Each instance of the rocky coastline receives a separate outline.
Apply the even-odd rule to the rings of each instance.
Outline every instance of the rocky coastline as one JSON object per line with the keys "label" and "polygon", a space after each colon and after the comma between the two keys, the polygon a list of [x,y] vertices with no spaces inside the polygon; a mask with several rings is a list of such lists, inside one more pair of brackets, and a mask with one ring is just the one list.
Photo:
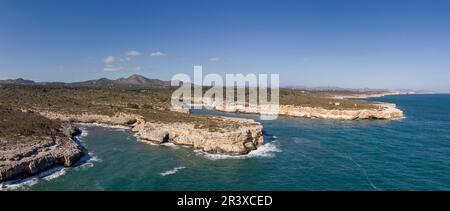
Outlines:
{"label": "rocky coastline", "polygon": [[[355,103],[355,108],[328,109],[317,107],[313,107],[293,105],[278,105],[278,111],[273,108],[275,107],[265,106],[260,106],[256,105],[252,106],[237,105],[233,105],[232,109],[225,104],[220,106],[213,100],[194,100],[190,106],[202,106],[211,109],[224,112],[234,112],[254,114],[275,114],[287,116],[300,117],[315,119],[349,120],[376,119],[391,120],[403,118],[404,115],[402,110],[398,109],[395,104],[376,102],[371,103],[373,108],[365,108],[359,109]],[[339,102],[333,102],[330,98],[330,102],[339,107]],[[182,110],[180,107],[174,110]]]}
{"label": "rocky coastline", "polygon": [[[66,124],[62,129],[60,133],[45,137],[23,137],[23,139],[30,139],[30,140],[18,145],[0,148],[0,182],[11,180],[20,179],[38,174],[39,173],[50,169],[57,166],[71,167],[84,155],[84,150],[80,143],[76,140],[75,136],[79,135],[81,131],[70,124]],[[31,140],[32,139],[39,139],[37,140]]]}
{"label": "rocky coastline", "polygon": [[189,146],[203,151],[208,153],[232,155],[241,155],[246,154],[264,144],[261,124],[252,120],[239,118],[219,117],[209,117],[225,125],[217,129],[213,129],[196,125],[195,122],[178,122],[170,123],[146,121],[142,116],[134,114],[119,113],[113,116],[90,114],[67,114],[45,111],[41,111],[41,115],[50,119],[56,119],[69,122],[90,123],[95,123],[113,125],[120,125],[129,127],[135,134],[139,138],[157,144],[167,143],[167,142],[179,145]]}
{"label": "rocky coastline", "polygon": [[[208,128],[199,127],[193,123],[182,122],[169,124],[160,122],[151,122],[145,121],[143,117],[135,114],[121,113],[111,116],[85,113],[81,114],[69,114],[46,111],[31,111],[39,114],[48,119],[66,122],[60,134],[27,142],[23,144],[0,148],[0,182],[19,179],[35,175],[39,173],[57,166],[61,166],[68,167],[72,166],[84,155],[85,151],[76,138],[81,132],[73,123],[95,123],[109,125],[116,125],[125,126],[135,133],[136,136],[142,140],[151,142],[155,144],[172,143],[176,145],[189,146],[207,153],[233,155],[240,155],[247,154],[264,144],[261,124],[252,120],[238,118],[216,117],[211,117],[218,121],[222,122],[226,125],[233,125],[233,127],[222,127],[216,130],[212,130]],[[34,139],[37,137],[22,137],[25,139]]]}

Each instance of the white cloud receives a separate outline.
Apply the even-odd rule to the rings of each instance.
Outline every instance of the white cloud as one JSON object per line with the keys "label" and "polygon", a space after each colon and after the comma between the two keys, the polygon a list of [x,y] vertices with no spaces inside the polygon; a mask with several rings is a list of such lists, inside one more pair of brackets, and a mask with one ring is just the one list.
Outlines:
{"label": "white cloud", "polygon": [[110,72],[114,72],[119,71],[123,69],[123,67],[111,65],[106,65],[103,69],[103,71]]}
{"label": "white cloud", "polygon": [[125,52],[124,56],[114,57],[116,56],[109,56],[103,59],[104,64],[103,71],[112,72],[127,70],[140,71],[142,68],[139,66],[133,67],[133,63],[132,58],[135,57],[142,55],[139,51],[134,50],[130,50],[130,51]]}
{"label": "white cloud", "polygon": [[107,57],[103,60],[105,64],[110,64],[114,63],[116,59],[115,58],[114,56],[109,56]]}
{"label": "white cloud", "polygon": [[209,59],[211,62],[215,62],[220,60],[220,58],[218,57],[214,57]]}
{"label": "white cloud", "polygon": [[150,56],[155,57],[159,57],[166,56],[166,54],[159,51],[155,52],[152,52]]}
{"label": "white cloud", "polygon": [[131,51],[126,52],[126,56],[128,57],[132,57],[139,56],[142,54],[138,51],[134,50],[129,50]]}

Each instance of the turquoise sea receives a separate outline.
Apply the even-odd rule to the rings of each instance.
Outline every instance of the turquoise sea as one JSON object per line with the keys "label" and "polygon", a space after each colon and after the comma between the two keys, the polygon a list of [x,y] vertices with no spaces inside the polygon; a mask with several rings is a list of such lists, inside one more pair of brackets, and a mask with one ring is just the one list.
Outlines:
{"label": "turquoise sea", "polygon": [[[350,121],[315,120],[299,118],[282,117],[274,121],[262,121],[267,145],[250,155],[236,158],[203,154],[192,149],[169,145],[156,146],[138,141],[129,131],[118,128],[107,128],[83,125],[84,135],[81,139],[91,155],[90,160],[78,167],[60,170],[40,179],[31,179],[17,188],[28,190],[450,190],[450,95],[408,95],[388,96],[372,100],[394,103],[405,112],[406,119],[392,121],[374,120]],[[196,112],[259,119],[256,115],[233,114],[205,111]]]}

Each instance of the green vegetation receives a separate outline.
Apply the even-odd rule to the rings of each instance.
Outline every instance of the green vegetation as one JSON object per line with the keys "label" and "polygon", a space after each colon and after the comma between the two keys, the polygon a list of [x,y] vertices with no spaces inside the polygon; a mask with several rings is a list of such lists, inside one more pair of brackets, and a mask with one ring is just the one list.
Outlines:
{"label": "green vegetation", "polygon": [[340,96],[347,96],[355,94],[363,94],[358,92],[342,91],[319,91],[299,90],[295,90],[281,89],[280,92],[280,104],[285,105],[295,105],[309,107],[319,107],[327,109],[336,109],[340,110],[344,109],[348,110],[357,109],[372,109],[377,107],[371,102],[361,100],[339,99],[333,97]]}
{"label": "green vegetation", "polygon": [[[225,123],[216,117],[204,115],[197,115],[175,112],[170,111],[170,99],[173,89],[169,88],[156,88],[137,90],[123,89],[110,89],[79,87],[47,86],[39,85],[5,85],[0,88],[0,106],[27,110],[29,109],[43,111],[50,111],[63,113],[78,114],[86,113],[91,114],[98,114],[111,116],[119,112],[142,115],[147,122],[161,122],[165,123],[180,122],[194,122],[196,128],[207,128],[211,131],[220,131],[220,128],[226,128],[235,127],[235,125]],[[12,117],[12,115],[6,114],[8,116]],[[1,127],[8,127],[5,125]]]}
{"label": "green vegetation", "polygon": [[[376,109],[377,107],[375,103],[362,100],[338,99],[337,97],[357,95],[364,94],[375,94],[380,92],[347,91],[340,90],[334,91],[303,90],[295,89],[280,89],[279,94],[279,101],[280,105],[290,105],[306,107],[318,107],[326,109],[348,110],[369,109]],[[248,105],[250,88],[246,88],[244,92],[245,93],[246,105]],[[237,101],[237,88],[234,91],[234,100]],[[205,87],[202,92],[204,93],[212,87]],[[271,90],[267,90],[268,96],[268,100],[270,100],[270,96]],[[258,90],[254,90],[257,95],[259,94]],[[226,92],[224,87],[223,92],[224,96]],[[238,88],[242,91],[243,88]]]}
{"label": "green vegetation", "polygon": [[29,137],[36,137],[40,138],[43,137],[47,138],[55,134],[60,133],[61,126],[61,122],[47,119],[38,114],[31,112],[23,112],[19,110],[0,106],[0,147],[3,147],[9,144],[18,143],[23,141],[30,140]]}

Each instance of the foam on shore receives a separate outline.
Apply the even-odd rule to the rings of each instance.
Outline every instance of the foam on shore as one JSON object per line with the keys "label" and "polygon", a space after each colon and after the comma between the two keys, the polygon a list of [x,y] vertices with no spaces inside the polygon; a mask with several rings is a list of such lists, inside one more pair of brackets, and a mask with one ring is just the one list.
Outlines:
{"label": "foam on shore", "polygon": [[[86,154],[81,158],[74,167],[69,167],[69,168],[62,166],[57,166],[42,172],[36,175],[22,179],[7,181],[0,183],[0,191],[7,190],[18,190],[25,189],[34,185],[43,180],[48,181],[55,179],[66,174],[68,170],[72,168],[72,169],[87,168],[93,167],[95,162],[102,162],[102,160],[96,156],[93,152],[85,152]],[[88,134],[87,130],[83,127],[82,132],[79,136],[75,136],[74,138],[81,143],[83,143],[83,137],[86,137]]]}
{"label": "foam on shore", "polygon": [[171,147],[176,149],[180,148],[180,146],[169,142],[159,144],[153,143],[154,142],[148,140],[144,140],[140,138],[136,135],[134,135],[134,136],[138,142],[141,142],[149,145],[156,146],[160,146]]}
{"label": "foam on shore", "polygon": [[86,126],[89,127],[89,126],[102,127],[116,129],[121,129],[126,130],[131,128],[126,126],[120,125],[114,125],[98,123],[76,123],[76,125]]}
{"label": "foam on shore", "polygon": [[29,177],[22,179],[7,181],[0,183],[0,191],[5,190],[18,190],[30,187],[36,184],[42,179],[49,181],[65,174],[67,170],[67,169],[61,166],[58,166],[42,172],[34,176]]}
{"label": "foam on shore", "polygon": [[255,150],[250,151],[248,154],[244,155],[239,155],[235,156],[233,155],[213,154],[201,151],[202,150],[195,150],[196,153],[208,159],[213,160],[233,159],[237,159],[258,158],[269,158],[274,157],[276,153],[282,152],[282,150],[277,146],[275,142],[271,142],[263,145],[259,147]]}

